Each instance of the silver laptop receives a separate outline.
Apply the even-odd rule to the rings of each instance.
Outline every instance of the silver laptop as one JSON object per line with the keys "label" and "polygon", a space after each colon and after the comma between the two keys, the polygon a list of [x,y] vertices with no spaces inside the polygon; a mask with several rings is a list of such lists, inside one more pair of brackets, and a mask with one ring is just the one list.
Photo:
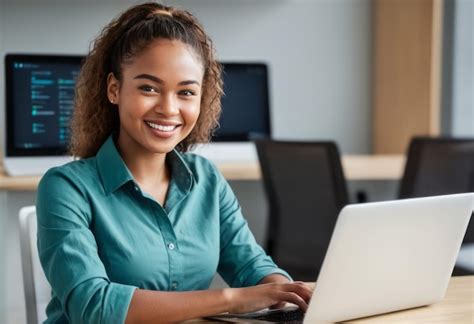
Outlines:
{"label": "silver laptop", "polygon": [[[337,322],[436,303],[444,298],[454,265],[474,207],[474,193],[460,194],[351,205],[346,206],[340,213],[318,278],[315,290],[304,318],[305,323]],[[254,320],[279,322],[278,316],[273,312],[267,316],[261,312],[244,315],[244,321],[249,322]],[[235,322],[241,322],[240,315],[231,314],[220,319]]]}

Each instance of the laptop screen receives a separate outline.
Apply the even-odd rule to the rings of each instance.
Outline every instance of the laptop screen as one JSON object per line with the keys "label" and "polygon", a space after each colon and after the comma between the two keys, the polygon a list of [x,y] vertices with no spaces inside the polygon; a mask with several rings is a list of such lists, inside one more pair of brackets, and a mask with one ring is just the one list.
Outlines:
{"label": "laptop screen", "polygon": [[6,150],[7,156],[52,156],[65,154],[69,138],[69,123],[74,104],[75,83],[81,67],[82,56],[24,55],[8,54],[5,58],[6,86]]}

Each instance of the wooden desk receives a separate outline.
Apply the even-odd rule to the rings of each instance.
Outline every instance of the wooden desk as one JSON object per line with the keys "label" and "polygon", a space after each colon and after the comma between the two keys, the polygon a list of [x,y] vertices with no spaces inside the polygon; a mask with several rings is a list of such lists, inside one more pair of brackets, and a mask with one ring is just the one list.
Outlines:
{"label": "wooden desk", "polygon": [[[398,180],[402,176],[406,158],[402,155],[348,155],[342,157],[342,163],[345,176],[348,180]],[[261,176],[260,168],[257,160],[253,162],[217,163],[219,169],[228,180],[259,180]],[[40,176],[26,177],[10,177],[5,174],[0,160],[0,190],[21,191],[35,191],[40,180]]]}
{"label": "wooden desk", "polygon": [[448,288],[445,298],[441,301],[432,305],[401,311],[386,314],[382,315],[369,317],[359,320],[349,321],[348,323],[439,323],[454,323],[459,324],[463,323],[470,324],[474,323],[474,276],[463,276],[461,277],[452,277],[450,282]]}
{"label": "wooden desk", "polygon": [[[452,277],[445,297],[442,301],[432,305],[375,316],[344,322],[347,323],[392,323],[390,324],[402,323],[406,324],[411,323],[416,324],[420,323],[465,324],[470,324],[474,323],[474,276],[464,276],[462,277]],[[212,321],[200,320],[185,321],[187,323],[213,323]]]}

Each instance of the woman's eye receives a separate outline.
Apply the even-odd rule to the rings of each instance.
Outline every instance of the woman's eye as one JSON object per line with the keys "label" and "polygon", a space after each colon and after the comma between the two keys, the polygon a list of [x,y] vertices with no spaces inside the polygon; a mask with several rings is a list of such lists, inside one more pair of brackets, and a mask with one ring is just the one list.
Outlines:
{"label": "woman's eye", "polygon": [[195,92],[190,90],[183,90],[178,94],[185,96],[194,96],[195,94]]}
{"label": "woman's eye", "polygon": [[151,86],[147,85],[142,85],[144,86],[140,86],[139,89],[145,92],[158,92],[157,89]]}

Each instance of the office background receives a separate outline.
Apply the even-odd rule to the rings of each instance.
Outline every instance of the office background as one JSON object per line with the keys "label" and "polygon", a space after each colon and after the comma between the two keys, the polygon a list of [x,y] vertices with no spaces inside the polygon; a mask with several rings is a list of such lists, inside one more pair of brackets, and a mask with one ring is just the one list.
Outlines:
{"label": "office background", "polygon": [[[270,97],[273,133],[276,138],[313,140],[318,139],[330,139],[336,141],[343,153],[372,153],[372,39],[373,33],[371,0],[202,0],[170,1],[166,4],[183,6],[196,14],[213,39],[220,59],[226,61],[262,61],[268,63],[270,70]],[[0,54],[2,59],[7,52],[85,54],[91,41],[107,22],[137,1],[113,0],[90,1],[58,0],[0,0]],[[443,94],[444,122],[443,128],[446,132],[460,136],[474,136],[473,0],[447,0],[446,4],[453,12],[445,41],[453,46],[447,49],[452,58],[443,64],[450,81],[449,93]],[[25,204],[34,204],[35,196],[33,192],[0,193],[0,257],[2,262],[0,277],[0,323],[8,322],[1,317],[14,311],[18,312],[19,320],[24,321],[19,247],[14,239],[17,235],[16,218],[6,214],[5,210],[14,210]],[[263,242],[267,208],[262,185],[258,182],[235,181],[231,183],[243,205],[243,209],[259,242]],[[393,182],[374,183],[352,182],[348,184],[352,195],[358,190],[367,190],[372,201],[395,198],[397,184]],[[4,124],[4,66],[0,63],[0,125]],[[4,133],[0,132],[1,150],[3,148]]]}

